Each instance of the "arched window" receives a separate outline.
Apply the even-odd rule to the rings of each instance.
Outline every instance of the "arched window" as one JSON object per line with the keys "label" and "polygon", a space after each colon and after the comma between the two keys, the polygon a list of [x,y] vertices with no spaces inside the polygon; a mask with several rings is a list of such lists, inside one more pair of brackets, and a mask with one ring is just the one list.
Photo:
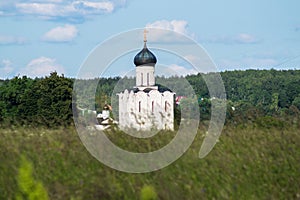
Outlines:
{"label": "arched window", "polygon": [[154,113],[154,101],[152,101],[152,113]]}
{"label": "arched window", "polygon": [[151,85],[149,83],[149,73],[147,73],[147,86]]}
{"label": "arched window", "polygon": [[141,87],[143,84],[143,73],[141,73]]}
{"label": "arched window", "polygon": [[139,112],[141,112],[141,101],[139,101]]}
{"label": "arched window", "polygon": [[168,103],[169,102],[165,101],[165,112],[167,112],[168,108]]}

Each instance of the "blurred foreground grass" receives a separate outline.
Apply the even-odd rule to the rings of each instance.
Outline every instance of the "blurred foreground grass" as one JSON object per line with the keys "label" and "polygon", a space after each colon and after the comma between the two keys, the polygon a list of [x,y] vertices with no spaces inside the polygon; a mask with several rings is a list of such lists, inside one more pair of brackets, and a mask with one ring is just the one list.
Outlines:
{"label": "blurred foreground grass", "polygon": [[[193,144],[183,156],[171,165],[158,171],[144,174],[129,174],[114,170],[100,163],[87,152],[73,127],[53,130],[41,129],[12,128],[0,130],[0,199],[15,199],[20,190],[18,186],[18,172],[22,156],[26,157],[33,165],[33,178],[42,183],[47,192],[50,199],[137,199],[150,197],[160,199],[300,199],[300,131],[298,127],[272,128],[258,128],[254,126],[238,128],[227,126],[223,131],[218,143],[206,158],[202,159],[198,158],[199,149],[203,140],[204,131],[200,130]],[[122,146],[127,146],[125,139],[118,133],[110,133],[110,139]],[[149,144],[153,145],[153,141],[140,144],[141,152],[148,148]],[[129,142],[138,142],[138,140],[128,141],[128,146],[133,145]]]}

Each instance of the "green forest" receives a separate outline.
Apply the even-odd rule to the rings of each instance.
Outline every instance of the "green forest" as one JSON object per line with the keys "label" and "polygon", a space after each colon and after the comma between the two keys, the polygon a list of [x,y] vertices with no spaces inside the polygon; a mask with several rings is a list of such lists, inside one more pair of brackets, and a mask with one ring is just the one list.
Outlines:
{"label": "green forest", "polygon": [[[298,116],[300,107],[300,70],[285,70],[281,71],[271,70],[248,70],[244,71],[231,71],[221,72],[221,74],[226,92],[228,109],[227,114],[227,123],[244,123],[250,121],[254,121],[261,117],[273,117],[275,121],[290,119]],[[47,127],[68,126],[72,124],[72,91],[74,79],[65,77],[54,72],[44,78],[40,78],[32,79],[25,76],[0,81],[0,126],[9,126],[13,125],[26,126],[42,126]],[[134,78],[123,78],[117,77],[113,78],[102,78],[87,80],[76,80],[82,89],[80,96],[82,99],[77,100],[80,104],[79,106],[90,110],[94,102],[96,110],[100,112],[105,102],[112,103],[110,98],[113,94],[115,86],[117,83],[123,87],[116,88],[121,91],[126,88],[131,88],[134,84]],[[158,82],[162,82],[173,88],[176,88],[176,96],[189,96],[188,92],[181,80],[186,79],[193,88],[198,99],[201,121],[210,120],[210,112],[211,100],[210,95],[203,77],[212,75],[210,74],[199,74],[182,77],[157,77]],[[85,98],[85,93],[89,93],[91,84],[97,84],[98,86],[94,97]]]}
{"label": "green forest", "polygon": [[[271,70],[224,71],[220,73],[223,80],[227,99],[227,108],[225,125],[217,144],[207,157],[199,160],[198,153],[210,120],[211,98],[204,79],[214,74],[189,75],[185,77],[157,77],[156,80],[176,89],[176,95],[190,97],[180,80],[187,80],[194,90],[199,105],[200,119],[198,133],[193,144],[182,157],[166,168],[146,174],[129,174],[114,170],[97,161],[84,147],[79,138],[74,127],[72,107],[92,109],[91,104],[100,112],[106,102],[114,105],[112,96],[117,92],[134,85],[134,79],[129,77],[98,78],[87,80],[76,80],[54,72],[43,78],[16,77],[0,81],[0,199],[161,199],[300,199],[300,70]],[[118,129],[107,132],[110,139],[124,148],[138,147],[142,151],[153,150],[151,145],[161,146],[161,143],[167,142],[174,133],[166,130],[167,139],[163,133],[156,137],[157,141],[144,141],[140,143],[125,136]],[[73,85],[75,81],[82,87],[79,95],[82,99],[73,99]],[[98,84],[94,97],[83,98],[92,89],[91,84]],[[175,122],[180,124],[180,106],[175,106]]]}

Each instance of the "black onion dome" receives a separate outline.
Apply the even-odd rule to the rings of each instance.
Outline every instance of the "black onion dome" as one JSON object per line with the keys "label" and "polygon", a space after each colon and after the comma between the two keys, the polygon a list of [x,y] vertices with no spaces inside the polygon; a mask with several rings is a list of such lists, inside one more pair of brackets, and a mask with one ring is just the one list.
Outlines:
{"label": "black onion dome", "polygon": [[134,58],[134,64],[137,66],[149,64],[153,64],[152,65],[156,64],[157,60],[154,54],[147,48],[146,43],[145,43],[144,47]]}

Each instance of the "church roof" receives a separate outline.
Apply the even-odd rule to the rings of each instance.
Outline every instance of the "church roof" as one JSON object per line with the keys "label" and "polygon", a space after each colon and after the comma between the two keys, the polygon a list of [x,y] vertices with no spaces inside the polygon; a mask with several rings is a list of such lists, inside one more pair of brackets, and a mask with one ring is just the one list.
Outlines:
{"label": "church roof", "polygon": [[147,64],[150,65],[148,64],[155,65],[157,61],[157,60],[154,54],[147,48],[146,43],[145,41],[144,46],[144,47],[134,58],[134,64],[137,66],[145,65]]}
{"label": "church roof", "polygon": [[[172,90],[166,87],[164,87],[158,84],[158,90],[161,94],[162,93],[166,91],[173,92]],[[148,93],[154,89],[151,88],[144,88],[146,89],[142,90],[143,92]],[[142,91],[137,88],[134,88],[133,91],[134,93],[138,93],[136,92]]]}

